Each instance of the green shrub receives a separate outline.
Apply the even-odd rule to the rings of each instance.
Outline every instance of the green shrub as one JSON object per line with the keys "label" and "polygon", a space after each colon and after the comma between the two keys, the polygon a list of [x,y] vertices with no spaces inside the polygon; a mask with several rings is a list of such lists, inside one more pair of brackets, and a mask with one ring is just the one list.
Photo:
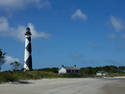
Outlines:
{"label": "green shrub", "polygon": [[20,80],[18,78],[18,76],[11,72],[3,72],[1,73],[0,74],[0,83],[3,82],[16,81]]}

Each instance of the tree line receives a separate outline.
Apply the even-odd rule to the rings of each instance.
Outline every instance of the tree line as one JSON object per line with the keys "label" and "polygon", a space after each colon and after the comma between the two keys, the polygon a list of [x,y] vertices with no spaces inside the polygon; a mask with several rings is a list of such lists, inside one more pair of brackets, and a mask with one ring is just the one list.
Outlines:
{"label": "tree line", "polygon": [[[110,73],[125,73],[125,66],[120,66],[109,65],[105,66],[93,67],[84,67],[80,68],[80,74],[91,75],[96,74],[96,72],[101,71],[102,71]],[[2,66],[5,62],[5,55],[7,54],[0,49],[0,71]],[[19,70],[19,68],[21,65],[21,63],[17,61],[13,61],[15,62],[11,62],[10,65],[12,68],[12,70]],[[59,68],[55,68],[57,67],[53,68],[47,68],[39,69],[37,70],[42,71],[51,72],[58,73]]]}
{"label": "tree line", "polygon": [[[7,54],[0,49],[0,71],[2,67],[2,65],[6,62],[5,55]],[[15,62],[10,62],[10,66],[12,67],[12,70],[18,70],[21,65],[21,63],[17,61],[13,61]]]}
{"label": "tree line", "polygon": [[86,74],[90,75],[95,74],[100,71],[103,71],[111,74],[114,73],[125,73],[125,66],[118,66],[110,65],[106,65],[106,66],[92,67],[88,67],[80,68],[81,75],[82,74]]}

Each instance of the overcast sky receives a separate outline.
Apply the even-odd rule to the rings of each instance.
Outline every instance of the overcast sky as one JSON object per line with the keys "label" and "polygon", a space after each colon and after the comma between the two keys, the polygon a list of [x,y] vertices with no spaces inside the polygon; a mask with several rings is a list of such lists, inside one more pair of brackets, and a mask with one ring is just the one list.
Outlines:
{"label": "overcast sky", "polygon": [[92,66],[115,65],[121,66],[125,64],[125,15],[124,11],[125,7],[125,0],[0,0],[0,48],[7,53],[6,60],[7,58],[7,64],[3,66],[7,66],[11,61],[20,61],[23,65],[24,57],[24,37],[25,29],[28,25],[31,29],[32,35],[32,46],[33,54],[32,52],[33,60],[33,68],[54,67],[58,67],[62,65],[68,65],[68,66],[76,64],[80,67]]}

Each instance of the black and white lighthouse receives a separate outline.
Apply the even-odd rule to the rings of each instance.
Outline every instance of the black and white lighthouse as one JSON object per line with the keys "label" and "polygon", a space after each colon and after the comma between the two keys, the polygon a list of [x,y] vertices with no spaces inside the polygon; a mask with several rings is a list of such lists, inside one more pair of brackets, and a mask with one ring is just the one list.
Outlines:
{"label": "black and white lighthouse", "polygon": [[31,42],[31,35],[32,35],[29,27],[26,28],[25,39],[25,48],[24,61],[24,71],[28,70],[32,70],[32,58],[31,51],[32,53]]}

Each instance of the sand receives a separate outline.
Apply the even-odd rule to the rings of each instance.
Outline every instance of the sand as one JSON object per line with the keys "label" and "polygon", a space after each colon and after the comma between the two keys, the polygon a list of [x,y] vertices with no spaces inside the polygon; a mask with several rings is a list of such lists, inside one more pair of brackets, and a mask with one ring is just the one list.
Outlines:
{"label": "sand", "polygon": [[125,94],[125,80],[123,79],[118,79],[114,78],[112,79],[104,78],[106,79],[89,78],[73,78],[69,79],[63,78],[64,79],[59,78],[61,79],[49,79],[35,80],[23,81],[11,83],[12,82],[8,83],[0,84],[0,94]]}

